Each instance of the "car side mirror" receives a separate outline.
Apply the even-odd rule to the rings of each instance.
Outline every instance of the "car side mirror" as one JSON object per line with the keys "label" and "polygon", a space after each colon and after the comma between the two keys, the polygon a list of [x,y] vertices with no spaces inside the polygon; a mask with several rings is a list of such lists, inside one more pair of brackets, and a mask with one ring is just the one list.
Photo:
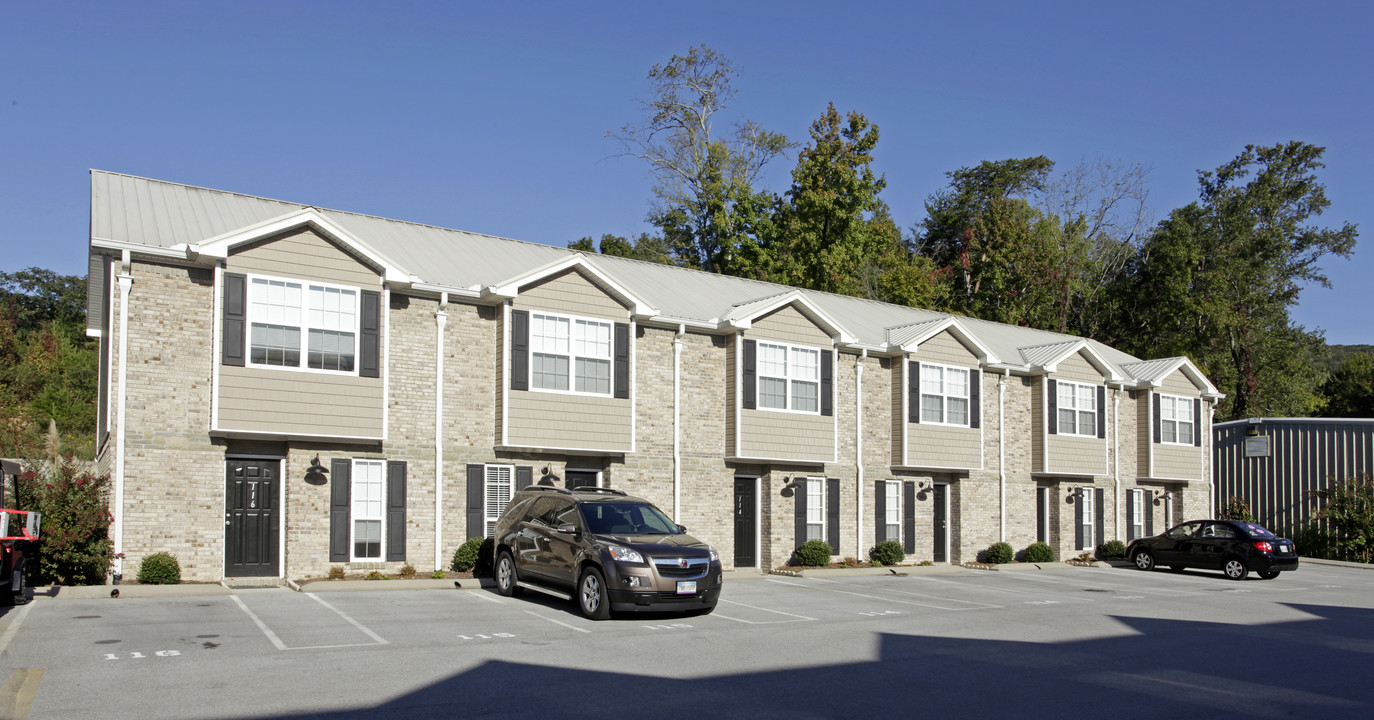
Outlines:
{"label": "car side mirror", "polygon": [[557,532],[561,534],[576,534],[577,531],[575,525],[571,523],[562,523],[557,527]]}
{"label": "car side mirror", "polygon": [[687,528],[685,526],[681,524],[677,524],[676,526],[680,533],[685,533],[687,532]]}

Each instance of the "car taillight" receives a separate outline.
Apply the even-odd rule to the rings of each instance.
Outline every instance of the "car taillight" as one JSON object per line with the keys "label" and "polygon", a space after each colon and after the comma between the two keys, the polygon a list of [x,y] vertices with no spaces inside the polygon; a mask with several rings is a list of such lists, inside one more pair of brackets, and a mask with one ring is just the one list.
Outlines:
{"label": "car taillight", "polygon": [[1273,546],[1270,542],[1264,541],[1257,541],[1253,543],[1256,550],[1263,552],[1273,552]]}

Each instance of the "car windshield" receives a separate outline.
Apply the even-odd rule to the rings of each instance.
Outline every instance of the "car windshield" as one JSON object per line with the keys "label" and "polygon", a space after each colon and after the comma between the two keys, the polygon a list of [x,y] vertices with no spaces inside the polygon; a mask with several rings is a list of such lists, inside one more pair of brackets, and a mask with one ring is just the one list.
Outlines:
{"label": "car windshield", "polygon": [[592,534],[680,534],[680,530],[670,519],[654,506],[647,503],[617,502],[584,502],[580,506]]}
{"label": "car windshield", "polygon": [[1274,538],[1275,535],[1263,527],[1253,523],[1241,522],[1239,524],[1249,536],[1257,538]]}

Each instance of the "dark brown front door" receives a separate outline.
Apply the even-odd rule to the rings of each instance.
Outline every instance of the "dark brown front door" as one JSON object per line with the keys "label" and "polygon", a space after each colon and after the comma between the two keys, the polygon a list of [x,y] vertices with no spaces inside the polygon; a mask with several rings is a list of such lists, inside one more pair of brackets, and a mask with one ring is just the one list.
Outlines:
{"label": "dark brown front door", "polygon": [[280,575],[279,560],[279,511],[280,504],[279,461],[270,459],[228,459],[227,464],[225,527],[226,556],[225,575],[229,577],[275,577]]}

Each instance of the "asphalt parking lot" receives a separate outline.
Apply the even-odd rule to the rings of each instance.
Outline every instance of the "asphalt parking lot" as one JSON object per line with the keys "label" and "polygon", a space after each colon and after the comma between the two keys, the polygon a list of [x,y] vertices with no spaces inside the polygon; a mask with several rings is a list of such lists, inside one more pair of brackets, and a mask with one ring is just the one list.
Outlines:
{"label": "asphalt parking lot", "polygon": [[880,712],[976,717],[1015,712],[1017,717],[1159,717],[1198,710],[1239,711],[1251,717],[1374,717],[1374,696],[1367,670],[1374,648],[1374,571],[1308,564],[1275,580],[1229,581],[1216,572],[1143,572],[1119,568],[1078,568],[1025,572],[956,571],[904,576],[729,579],[717,611],[710,616],[623,615],[602,623],[585,620],[571,603],[532,594],[509,600],[489,590],[413,590],[382,592],[295,592],[287,589],[239,590],[232,595],[84,600],[41,597],[0,617],[0,693],[12,716],[34,718],[200,718],[527,717],[538,713],[560,718],[627,717],[854,718]]}

